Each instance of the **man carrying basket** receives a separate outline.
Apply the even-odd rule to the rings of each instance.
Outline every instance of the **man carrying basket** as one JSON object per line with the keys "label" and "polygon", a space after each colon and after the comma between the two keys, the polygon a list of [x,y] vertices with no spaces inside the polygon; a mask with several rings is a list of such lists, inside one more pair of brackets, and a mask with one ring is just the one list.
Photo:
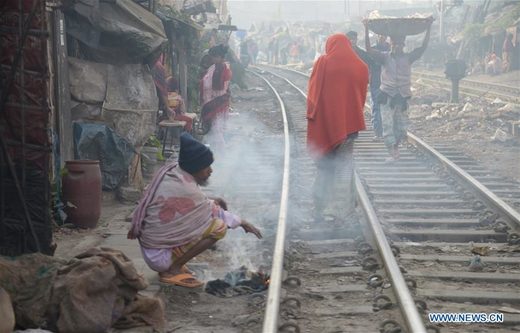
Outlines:
{"label": "man carrying basket", "polygon": [[422,56],[426,49],[430,38],[431,23],[434,21],[431,17],[426,20],[426,33],[421,47],[415,49],[408,53],[404,52],[406,34],[401,33],[392,35],[390,30],[391,49],[387,52],[379,51],[371,47],[369,36],[369,29],[370,21],[365,19],[363,23],[365,27],[365,39],[366,49],[370,56],[382,66],[381,75],[381,82],[379,98],[383,128],[383,137],[390,154],[386,162],[393,162],[399,159],[399,152],[398,147],[399,143],[405,140],[407,135],[408,119],[407,109],[408,107],[408,101],[411,97],[411,65]]}

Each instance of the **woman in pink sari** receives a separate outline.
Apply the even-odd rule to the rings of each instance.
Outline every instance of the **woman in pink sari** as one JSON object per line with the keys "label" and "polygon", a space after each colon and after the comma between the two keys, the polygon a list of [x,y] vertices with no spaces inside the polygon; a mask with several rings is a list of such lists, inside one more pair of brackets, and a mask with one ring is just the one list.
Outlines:
{"label": "woman in pink sari", "polygon": [[205,131],[210,131],[214,138],[217,148],[221,148],[225,143],[224,138],[225,124],[228,115],[230,100],[230,95],[229,86],[232,76],[232,72],[228,63],[223,60],[228,50],[228,46],[218,45],[211,48],[208,53],[212,60],[213,65],[210,66],[201,80],[200,85],[200,94],[202,107],[201,116],[202,121]]}

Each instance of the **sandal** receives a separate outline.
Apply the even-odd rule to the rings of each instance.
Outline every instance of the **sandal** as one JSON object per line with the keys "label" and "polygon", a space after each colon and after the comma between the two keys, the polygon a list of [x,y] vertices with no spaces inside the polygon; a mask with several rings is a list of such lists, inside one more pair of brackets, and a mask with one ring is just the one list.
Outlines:
{"label": "sandal", "polygon": [[201,287],[204,283],[196,279],[193,275],[184,273],[180,274],[179,274],[172,276],[164,277],[160,277],[160,282],[190,288],[196,288]]}
{"label": "sandal", "polygon": [[187,274],[189,274],[193,276],[196,276],[196,273],[189,269],[187,265],[183,265],[181,268],[181,272]]}

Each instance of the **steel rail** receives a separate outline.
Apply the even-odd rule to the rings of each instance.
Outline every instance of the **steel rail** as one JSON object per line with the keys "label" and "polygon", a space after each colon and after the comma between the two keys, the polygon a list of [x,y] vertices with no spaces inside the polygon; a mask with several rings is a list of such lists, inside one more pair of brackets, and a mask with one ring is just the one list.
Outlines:
{"label": "steel rail", "polygon": [[[356,172],[355,177],[356,190],[359,201],[367,218],[382,259],[386,271],[389,276],[407,327],[409,332],[418,333],[426,333],[427,331],[413,298],[386,237],[374,209],[357,173]],[[282,79],[296,89],[307,99],[307,95],[292,82],[286,78],[275,73],[268,71],[269,73]],[[307,77],[309,75],[294,70],[290,70]]]}
{"label": "steel rail", "polygon": [[283,265],[285,245],[285,239],[288,204],[290,159],[290,141],[287,115],[284,103],[279,94],[269,81],[257,73],[250,71],[252,73],[262,79],[271,89],[277,98],[282,112],[284,132],[284,166],[280,204],[278,223],[276,237],[273,254],[273,261],[271,269],[270,281],[262,331],[264,333],[274,333],[278,332],[279,309],[281,289],[283,274]]}
{"label": "steel rail", "polygon": [[[303,76],[307,78],[310,78],[310,72],[309,74],[295,69],[289,68],[281,68],[277,66],[271,65],[261,65],[267,67],[271,67],[271,68],[285,71],[292,72],[299,75]],[[274,73],[270,73],[275,75],[277,75]],[[300,90],[299,88],[298,90]]]}
{"label": "steel rail", "polygon": [[[514,94],[520,94],[520,89],[515,87],[501,83],[493,82],[485,82],[469,79],[466,77],[460,80],[460,84],[465,84],[468,86],[481,86],[489,88],[498,91],[502,90],[509,91],[514,91]],[[449,82],[449,80],[444,76],[440,74],[418,70],[414,70],[413,73],[424,77],[429,77],[433,79],[443,79]]]}
{"label": "steel rail", "polygon": [[380,255],[384,263],[384,267],[391,280],[392,286],[396,296],[407,327],[409,332],[418,333],[426,333],[427,330],[408,287],[402,274],[396,259],[388,242],[375,211],[357,173],[355,175],[355,182],[357,195],[375,239]]}
{"label": "steel rail", "polygon": [[[304,92],[291,81],[284,77],[278,74],[274,73],[270,71],[267,71],[268,73],[281,79],[285,81],[291,86],[295,89],[306,98],[307,98],[307,94]],[[296,72],[302,75],[306,76],[306,74],[298,72]]]}
{"label": "steel rail", "polygon": [[[429,153],[430,155],[434,157],[458,176],[463,182],[468,184],[491,206],[505,214],[509,218],[517,225],[520,226],[520,213],[513,208],[501,199],[484,185],[468,173],[444,156],[432,147],[411,132],[407,132],[407,136],[410,141]],[[308,75],[304,73],[291,69],[287,69],[290,71],[308,77]]]}
{"label": "steel rail", "polygon": [[[518,104],[520,100],[518,97],[507,94],[503,94],[489,89],[485,89],[485,90],[472,87],[464,86],[460,86],[459,89],[460,94],[467,96],[480,98],[484,98],[490,101],[498,97],[504,100],[504,102]],[[420,85],[430,85],[433,83],[441,86],[440,89],[447,91],[451,91],[451,83],[439,81],[432,78],[420,77],[421,80],[427,81],[432,83],[423,83]]]}
{"label": "steel rail", "polygon": [[468,173],[444,156],[439,152],[411,132],[407,132],[408,140],[421,148],[439,161],[444,165],[464,182],[470,185],[472,189],[476,191],[489,205],[494,207],[512,220],[516,225],[520,226],[520,213],[506,203],[484,185]]}
{"label": "steel rail", "polygon": [[[475,81],[461,80],[459,89],[462,94],[474,97],[483,97],[489,100],[491,100],[498,97],[504,100],[504,102],[509,102],[517,105],[520,101],[517,91],[512,92],[511,87],[494,84],[490,83]],[[444,90],[450,91],[451,84],[449,80],[437,75],[419,72],[415,72],[411,73],[420,79],[440,85],[441,85]]]}
{"label": "steel rail", "polygon": [[[488,100],[493,98],[490,96],[500,97],[511,102],[516,103],[520,103],[520,98],[516,92],[520,90],[520,89],[516,89],[506,85],[494,83],[481,82],[467,79],[462,79],[460,89],[462,93],[469,96],[480,97],[484,95],[488,95]],[[434,79],[434,76],[436,79],[445,78],[440,75],[435,75],[437,74],[418,71],[414,71],[413,74],[430,81],[434,81],[447,87],[451,85],[448,79],[440,81]],[[283,70],[292,72],[304,76],[309,77],[309,74],[290,68],[283,68]],[[484,86],[483,90],[477,86]],[[266,66],[275,68],[277,67],[268,65]],[[505,90],[508,93],[504,93]],[[515,90],[515,92],[511,91]]]}
{"label": "steel rail", "polygon": [[[465,78],[460,81],[462,85],[460,89],[466,89],[473,90],[477,89],[482,92],[485,92],[491,95],[495,94],[509,98],[514,98],[518,99],[518,94],[520,93],[520,89],[516,88],[503,84],[488,82],[481,82]],[[425,78],[432,80],[437,79],[446,79],[440,82],[439,81],[435,81],[446,85],[451,85],[450,81],[443,76],[434,73],[430,73],[422,71],[414,71],[412,74]],[[281,70],[289,71],[304,76],[309,77],[309,74],[290,68],[284,68]],[[267,67],[277,68],[276,66],[268,65],[263,65]],[[484,89],[478,89],[478,86],[485,87]],[[503,91],[509,91],[506,95]]]}

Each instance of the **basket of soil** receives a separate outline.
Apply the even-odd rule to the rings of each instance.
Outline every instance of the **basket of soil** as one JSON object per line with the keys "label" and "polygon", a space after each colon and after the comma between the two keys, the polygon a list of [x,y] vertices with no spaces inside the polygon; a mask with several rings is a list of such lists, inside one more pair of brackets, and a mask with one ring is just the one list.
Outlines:
{"label": "basket of soil", "polygon": [[380,35],[391,36],[399,36],[416,35],[421,33],[425,31],[428,27],[432,21],[432,17],[418,18],[420,17],[409,17],[405,18],[373,18],[368,20],[368,28],[375,33]]}

